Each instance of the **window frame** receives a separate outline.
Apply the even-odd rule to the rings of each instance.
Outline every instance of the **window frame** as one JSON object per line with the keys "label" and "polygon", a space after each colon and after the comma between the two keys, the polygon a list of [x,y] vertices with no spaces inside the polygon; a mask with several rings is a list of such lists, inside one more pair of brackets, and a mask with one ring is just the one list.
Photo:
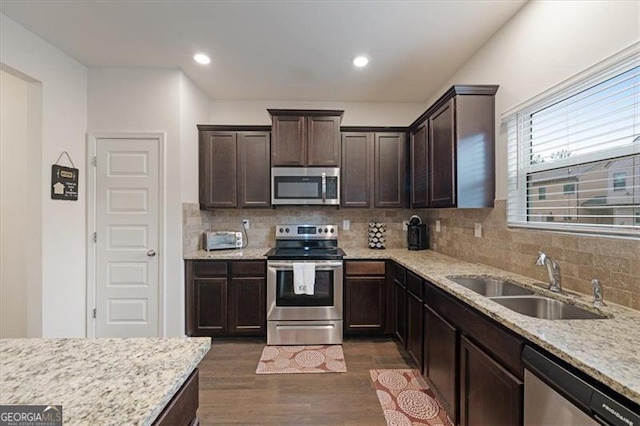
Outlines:
{"label": "window frame", "polygon": [[[612,189],[614,192],[617,191],[626,191],[627,186],[626,181],[627,183],[627,174],[626,170],[621,172],[614,172],[612,175]],[[616,183],[620,182],[620,178],[622,180],[623,186],[618,186],[617,188]]]}
{"label": "window frame", "polygon": [[[577,223],[566,224],[559,221],[549,222],[542,218],[538,221],[528,221],[530,177],[538,172],[576,166],[616,158],[640,154],[640,143],[634,143],[616,150],[615,156],[606,151],[596,152],[557,159],[550,163],[540,162],[532,163],[532,131],[525,135],[521,130],[532,126],[532,116],[548,107],[570,98],[583,91],[596,86],[613,77],[640,66],[640,42],[636,42],[612,56],[522,103],[503,112],[501,116],[507,135],[507,225],[511,228],[525,228],[557,232],[567,232],[594,235],[603,235],[620,236],[626,238],[640,238],[640,228],[616,227],[616,225],[604,225]],[[517,142],[513,145],[512,138],[516,138]]]}

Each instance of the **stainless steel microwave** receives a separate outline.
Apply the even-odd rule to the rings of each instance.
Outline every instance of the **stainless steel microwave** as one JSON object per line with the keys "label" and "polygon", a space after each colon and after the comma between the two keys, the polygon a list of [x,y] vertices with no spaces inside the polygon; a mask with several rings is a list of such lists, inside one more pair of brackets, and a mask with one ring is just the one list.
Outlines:
{"label": "stainless steel microwave", "polygon": [[340,201],[340,168],[296,167],[275,167],[271,169],[272,183],[272,205],[339,205]]}

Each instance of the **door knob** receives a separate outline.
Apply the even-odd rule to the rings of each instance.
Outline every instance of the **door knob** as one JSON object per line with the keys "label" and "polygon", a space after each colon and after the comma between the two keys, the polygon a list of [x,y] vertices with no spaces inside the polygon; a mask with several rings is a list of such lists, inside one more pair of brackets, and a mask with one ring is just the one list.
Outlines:
{"label": "door knob", "polygon": [[150,249],[149,251],[148,249],[147,256],[152,257],[156,256],[156,251],[152,249]]}

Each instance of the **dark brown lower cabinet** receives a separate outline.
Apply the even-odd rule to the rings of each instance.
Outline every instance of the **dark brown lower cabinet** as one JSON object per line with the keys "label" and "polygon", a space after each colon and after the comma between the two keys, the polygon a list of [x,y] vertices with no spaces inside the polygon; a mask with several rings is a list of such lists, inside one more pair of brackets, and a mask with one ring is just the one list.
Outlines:
{"label": "dark brown lower cabinet", "polygon": [[468,305],[429,282],[425,282],[424,301],[425,322],[424,345],[424,366],[423,375],[454,423],[462,425],[522,425],[523,381],[523,370],[521,355],[524,342],[521,338]]}
{"label": "dark brown lower cabinet", "polygon": [[402,344],[404,347],[406,340],[406,318],[407,314],[406,309],[407,299],[407,294],[406,287],[400,282],[394,279],[393,286],[393,294],[394,316],[394,334]]}
{"label": "dark brown lower cabinet", "polygon": [[260,277],[231,278],[228,306],[233,307],[228,313],[228,332],[234,334],[252,334],[261,335],[266,333],[266,302],[265,298],[266,282],[264,278]]}
{"label": "dark brown lower cabinet", "polygon": [[406,350],[415,362],[418,369],[422,370],[422,366],[423,328],[422,330],[423,322],[422,308],[423,303],[422,298],[409,291],[408,290],[406,300],[407,329],[406,336]]}
{"label": "dark brown lower cabinet", "polygon": [[153,426],[184,426],[199,425],[199,420],[197,416],[197,411],[199,404],[199,370],[196,368],[187,379],[183,385],[169,402],[165,408],[153,423]]}
{"label": "dark brown lower cabinet", "polygon": [[461,337],[460,345],[460,425],[465,426],[482,425],[509,426],[522,424],[523,390],[523,382],[506,370],[491,357],[465,337]]}
{"label": "dark brown lower cabinet", "polygon": [[194,280],[195,290],[195,305],[196,317],[194,335],[207,335],[210,333],[219,333],[227,330],[227,295],[228,281],[225,276],[224,278],[200,278]]}
{"label": "dark brown lower cabinet", "polygon": [[424,289],[423,278],[410,271],[406,271],[406,286],[407,290],[406,303],[406,342],[405,347],[419,370],[422,370],[423,362],[423,297]]}
{"label": "dark brown lower cabinet", "polygon": [[350,277],[345,280],[345,298],[348,302],[345,308],[345,332],[371,333],[380,333],[384,331],[384,295],[385,278]]}
{"label": "dark brown lower cabinet", "polygon": [[385,332],[386,302],[386,269],[384,261],[345,261],[344,299],[344,332],[351,334],[380,334]]}
{"label": "dark brown lower cabinet", "polygon": [[455,401],[458,395],[458,334],[456,328],[450,324],[428,306],[424,304],[424,362],[423,375],[445,409],[451,419],[456,423],[457,417]]}
{"label": "dark brown lower cabinet", "polygon": [[186,334],[190,336],[266,336],[266,265],[264,261],[232,261],[186,260]]}

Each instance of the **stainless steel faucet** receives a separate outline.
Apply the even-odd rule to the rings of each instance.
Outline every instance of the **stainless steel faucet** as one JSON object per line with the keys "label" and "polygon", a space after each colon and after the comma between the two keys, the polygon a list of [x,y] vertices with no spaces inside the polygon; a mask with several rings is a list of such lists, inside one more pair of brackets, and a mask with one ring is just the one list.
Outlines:
{"label": "stainless steel faucet", "polygon": [[603,306],[607,306],[603,299],[603,291],[602,286],[598,279],[593,278],[591,282],[592,283],[594,300],[593,302],[593,306],[598,308]]}
{"label": "stainless steel faucet", "polygon": [[560,267],[558,263],[543,252],[539,252],[538,257],[535,263],[536,266],[546,266],[549,278],[549,285],[548,289],[554,292],[563,293],[561,282],[561,278]]}

